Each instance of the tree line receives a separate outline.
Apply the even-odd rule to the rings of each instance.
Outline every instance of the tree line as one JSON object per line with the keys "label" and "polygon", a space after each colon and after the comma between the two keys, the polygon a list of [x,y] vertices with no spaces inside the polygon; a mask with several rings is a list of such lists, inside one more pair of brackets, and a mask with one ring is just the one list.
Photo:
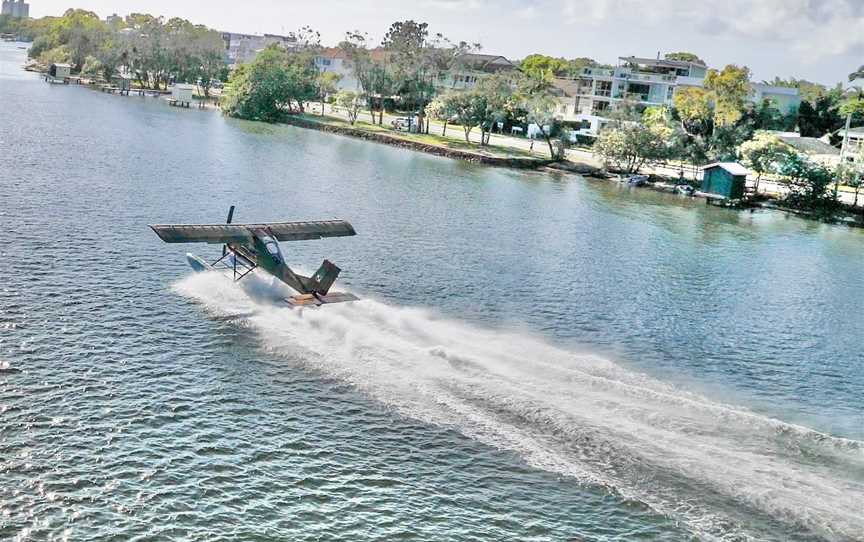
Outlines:
{"label": "tree line", "polygon": [[133,77],[141,88],[161,89],[174,82],[198,83],[206,96],[215,81],[226,78],[228,71],[225,62],[225,46],[221,33],[179,18],[167,19],[146,14],[134,13],[124,17],[114,15],[103,21],[94,12],[78,9],[69,9],[60,17],[23,20],[14,23],[17,34],[34,41],[27,54],[44,65],[52,63],[69,63],[76,73],[110,80],[121,69]]}

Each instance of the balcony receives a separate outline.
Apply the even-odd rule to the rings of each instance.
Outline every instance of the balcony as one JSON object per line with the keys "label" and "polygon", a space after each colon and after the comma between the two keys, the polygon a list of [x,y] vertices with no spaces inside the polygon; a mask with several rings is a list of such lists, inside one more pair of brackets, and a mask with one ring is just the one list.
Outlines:
{"label": "balcony", "polygon": [[610,78],[614,76],[614,70],[605,69],[597,68],[583,68],[583,75],[593,77],[610,77]]}
{"label": "balcony", "polygon": [[675,83],[679,76],[672,75],[656,74],[634,73],[622,73],[618,76],[622,79],[630,81],[637,81],[659,83]]}

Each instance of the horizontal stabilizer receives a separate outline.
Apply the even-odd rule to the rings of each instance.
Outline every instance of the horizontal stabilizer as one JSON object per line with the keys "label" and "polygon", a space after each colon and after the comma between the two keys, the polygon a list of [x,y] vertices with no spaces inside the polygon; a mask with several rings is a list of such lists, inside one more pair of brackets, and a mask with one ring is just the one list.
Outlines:
{"label": "horizontal stabilizer", "polygon": [[333,293],[325,295],[304,294],[286,298],[286,302],[293,307],[314,306],[320,306],[326,304],[340,303],[344,302],[359,301],[358,297],[349,293]]}
{"label": "horizontal stabilizer", "polygon": [[197,225],[189,224],[150,225],[151,229],[164,241],[168,243],[189,243],[200,242],[216,244],[245,243],[251,243],[256,232],[262,231],[267,233],[278,241],[293,241],[312,240],[330,237],[352,236],[357,234],[349,222],[341,220],[326,221],[295,222],[250,224],[217,224],[211,225],[201,224]]}

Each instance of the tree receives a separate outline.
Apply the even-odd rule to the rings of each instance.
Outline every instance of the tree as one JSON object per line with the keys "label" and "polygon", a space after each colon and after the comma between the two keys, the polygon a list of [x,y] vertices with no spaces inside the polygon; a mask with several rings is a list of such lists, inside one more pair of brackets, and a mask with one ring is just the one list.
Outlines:
{"label": "tree", "polygon": [[273,44],[258,54],[252,62],[239,66],[230,77],[228,90],[222,109],[229,115],[247,119],[274,122],[281,120],[287,114],[303,111],[303,103],[317,97],[315,83],[318,73],[305,57],[292,54]]}
{"label": "tree", "polygon": [[324,116],[324,105],[326,97],[332,93],[336,92],[339,80],[341,79],[341,75],[331,72],[321,72],[316,79],[317,89],[319,96],[321,108],[321,115]]}
{"label": "tree", "polygon": [[714,122],[716,126],[726,126],[735,124],[741,119],[749,96],[751,92],[750,79],[750,70],[746,67],[728,65],[721,71],[709,70],[705,80],[705,88],[710,91],[713,95],[715,105]]}
{"label": "tree", "polygon": [[563,75],[568,70],[569,66],[568,61],[562,58],[556,58],[539,54],[533,54],[528,56],[520,62],[520,68],[525,75],[532,78],[540,80],[551,80],[554,76]]}
{"label": "tree", "polygon": [[343,90],[337,93],[335,97],[335,103],[340,107],[345,109],[351,125],[355,124],[362,105],[362,100],[360,94],[356,92]]}
{"label": "tree", "polygon": [[798,88],[802,102],[808,102],[812,105],[815,104],[816,100],[828,94],[829,90],[823,85],[802,79],[798,79],[793,77],[786,79],[776,77],[772,80],[762,82],[765,84],[779,87]]}
{"label": "tree", "polygon": [[472,130],[483,122],[486,114],[486,104],[482,99],[478,99],[478,95],[474,92],[468,92],[450,91],[443,95],[441,99],[443,103],[442,107],[447,111],[452,113],[453,119],[462,126],[466,143],[470,143],[470,134]]}
{"label": "tree", "polygon": [[846,162],[838,166],[835,172],[836,179],[841,184],[855,189],[854,196],[853,207],[858,205],[860,191],[864,184],[864,167],[859,161],[858,163]]}
{"label": "tree", "polygon": [[638,172],[645,164],[663,161],[668,155],[669,148],[665,142],[660,140],[655,133],[648,128],[639,124],[628,124],[617,128],[602,132],[596,141],[593,147],[594,154],[609,168],[629,174]]}
{"label": "tree", "polygon": [[834,181],[834,174],[823,165],[811,161],[797,153],[792,153],[780,167],[780,174],[786,176],[789,189],[789,193],[784,200],[786,204],[792,207],[815,211],[821,215],[827,215],[834,211],[837,205],[837,197],[836,192],[829,190]]}
{"label": "tree", "polygon": [[450,108],[450,104],[447,99],[447,94],[436,96],[426,107],[425,112],[428,117],[436,120],[443,121],[443,127],[442,136],[446,136],[446,132],[449,121],[454,116],[454,112]]}
{"label": "tree", "polygon": [[762,176],[766,173],[777,173],[783,164],[787,162],[795,151],[774,135],[765,132],[759,133],[751,140],[744,143],[740,146],[740,153],[745,165],[758,174],[757,175],[754,191],[758,193],[759,185]]}
{"label": "tree", "polygon": [[664,57],[667,60],[674,61],[689,62],[704,65],[702,66],[706,65],[704,61],[699,57],[695,54],[687,52],[674,52],[665,54]]}
{"label": "tree", "polygon": [[711,93],[701,88],[695,87],[685,87],[677,91],[674,95],[673,101],[675,112],[680,120],[682,129],[692,136],[704,136],[709,135],[713,132],[714,112]]}
{"label": "tree", "polygon": [[830,94],[816,98],[814,103],[807,101],[802,102],[798,112],[798,124],[801,135],[805,137],[821,137],[838,129],[843,126],[843,120],[839,113],[839,99],[836,95]]}
{"label": "tree", "polygon": [[527,99],[523,106],[527,113],[527,121],[538,126],[541,134],[549,149],[551,159],[556,160],[560,160],[564,158],[565,143],[559,137],[557,150],[553,144],[552,138],[556,130],[561,130],[555,114],[557,104],[553,97],[547,93],[536,93]]}

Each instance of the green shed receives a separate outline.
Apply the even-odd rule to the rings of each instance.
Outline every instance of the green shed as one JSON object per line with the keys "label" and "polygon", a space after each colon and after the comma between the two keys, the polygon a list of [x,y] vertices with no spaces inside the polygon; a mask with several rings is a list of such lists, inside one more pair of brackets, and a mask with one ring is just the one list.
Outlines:
{"label": "green shed", "polygon": [[741,199],[744,195],[747,175],[751,172],[746,168],[737,162],[719,162],[703,166],[703,177],[701,189],[702,192],[719,195],[729,199]]}

